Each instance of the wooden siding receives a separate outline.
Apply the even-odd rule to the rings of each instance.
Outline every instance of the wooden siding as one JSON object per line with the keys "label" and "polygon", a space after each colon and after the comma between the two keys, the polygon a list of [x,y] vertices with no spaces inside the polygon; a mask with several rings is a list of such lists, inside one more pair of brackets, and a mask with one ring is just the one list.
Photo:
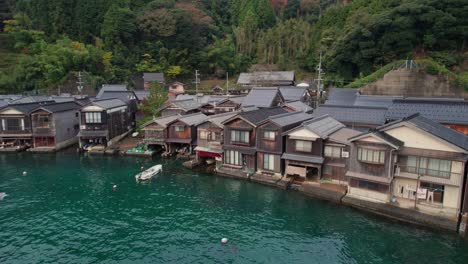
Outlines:
{"label": "wooden siding", "polygon": [[[168,138],[181,139],[192,139],[192,127],[187,125],[184,123],[180,121],[177,121],[173,123],[168,127]],[[175,127],[177,126],[184,126],[184,131],[179,132],[175,131]]]}
{"label": "wooden siding", "polygon": [[[232,121],[225,125],[224,130],[224,144],[233,146],[237,145],[245,147],[254,147],[256,146],[255,142],[256,138],[256,130],[253,126],[241,119],[236,119]],[[231,139],[231,131],[233,131],[234,130],[244,131],[248,131],[250,132],[249,139],[249,143],[247,144],[242,143],[238,142],[232,142]]]}
{"label": "wooden siding", "polygon": [[[257,136],[256,144],[258,151],[261,151],[275,153],[282,153],[284,149],[283,142],[283,136],[281,135],[283,131],[282,128],[279,127],[269,122],[263,125],[262,125],[257,128],[258,133]],[[274,140],[272,140],[264,138],[264,132],[268,132],[266,131],[270,131],[275,133],[275,137]]]}
{"label": "wooden siding", "polygon": [[[223,129],[215,125],[210,122],[207,122],[197,127],[198,136],[197,134],[198,142],[198,146],[217,150],[221,150],[221,149],[223,142]],[[201,138],[200,135],[202,132],[211,133],[211,137],[204,139]]]}
{"label": "wooden siding", "polygon": [[21,119],[24,119],[24,129],[22,130],[17,129],[13,130],[8,129],[4,130],[3,129],[0,123],[0,135],[3,134],[11,135],[14,134],[28,134],[32,133],[30,116],[26,115],[13,115],[15,116],[9,115],[0,115],[0,122],[1,122],[2,118],[6,122],[8,121],[6,120],[14,119],[18,120],[18,124],[21,124]]}

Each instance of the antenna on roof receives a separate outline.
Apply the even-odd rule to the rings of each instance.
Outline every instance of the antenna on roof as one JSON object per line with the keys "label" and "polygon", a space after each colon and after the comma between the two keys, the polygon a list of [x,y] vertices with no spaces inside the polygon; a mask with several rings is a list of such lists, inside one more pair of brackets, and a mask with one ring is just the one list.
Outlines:
{"label": "antenna on roof", "polygon": [[198,103],[198,85],[200,82],[199,78],[198,78],[200,74],[199,75],[198,70],[195,70],[195,77],[196,93],[196,99]]}
{"label": "antenna on roof", "polygon": [[[321,101],[323,92],[322,75],[325,74],[322,68],[322,52],[320,52],[319,63],[316,69],[317,71],[318,76],[315,80],[317,83],[317,89],[318,95],[317,93],[318,98],[317,99],[318,103]],[[317,105],[318,107],[318,104]]]}

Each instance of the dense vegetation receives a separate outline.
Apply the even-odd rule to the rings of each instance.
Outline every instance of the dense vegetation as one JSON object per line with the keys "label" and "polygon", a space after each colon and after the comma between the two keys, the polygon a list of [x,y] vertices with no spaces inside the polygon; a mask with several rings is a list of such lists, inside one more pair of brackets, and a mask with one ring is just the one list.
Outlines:
{"label": "dense vegetation", "polygon": [[321,52],[328,81],[342,86],[358,78],[369,74],[387,64],[400,59],[429,57],[439,65],[451,71],[464,73],[467,59],[466,48],[468,33],[468,7],[465,0],[356,0],[346,5],[340,0],[156,0],[16,0],[13,18],[4,21],[5,31],[14,38],[14,51],[22,54],[14,67],[0,74],[0,91],[16,92],[26,90],[51,88],[61,85],[78,71],[86,72],[88,82],[95,84],[104,83],[130,82],[133,74],[146,71],[162,71],[171,79],[191,78],[193,68],[199,69],[204,75],[223,77],[227,71],[231,74],[246,70],[254,64],[272,64],[279,69],[293,69],[306,72],[314,72]]}

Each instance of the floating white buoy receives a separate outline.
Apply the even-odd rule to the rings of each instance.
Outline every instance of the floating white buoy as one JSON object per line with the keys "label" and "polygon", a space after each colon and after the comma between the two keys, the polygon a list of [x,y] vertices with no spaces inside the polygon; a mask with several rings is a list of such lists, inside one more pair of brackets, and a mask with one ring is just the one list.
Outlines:
{"label": "floating white buoy", "polygon": [[25,176],[27,175],[27,172],[25,171],[23,171],[22,175]]}
{"label": "floating white buoy", "polygon": [[229,240],[226,238],[222,238],[221,240],[221,244],[227,244]]}
{"label": "floating white buoy", "polygon": [[144,171],[144,166],[141,166],[140,170],[141,168],[141,171]]}
{"label": "floating white buoy", "polygon": [[117,189],[117,185],[113,185],[112,189],[113,187],[113,190],[115,190]]}
{"label": "floating white buoy", "polygon": [[9,196],[4,192],[0,192],[0,201],[4,199],[4,197]]}

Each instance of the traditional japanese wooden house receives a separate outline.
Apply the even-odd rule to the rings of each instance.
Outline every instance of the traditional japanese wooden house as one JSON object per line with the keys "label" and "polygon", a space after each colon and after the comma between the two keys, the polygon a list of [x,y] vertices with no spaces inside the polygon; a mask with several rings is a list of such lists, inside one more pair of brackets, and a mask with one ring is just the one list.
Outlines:
{"label": "traditional japanese wooden house", "polygon": [[224,141],[224,137],[223,133],[224,127],[222,123],[226,120],[237,114],[237,112],[229,112],[211,116],[205,121],[201,123],[197,126],[197,131],[198,135],[197,146],[195,149],[197,156],[197,160],[208,159],[215,159],[218,166],[222,164],[222,160],[223,152],[222,146]]}
{"label": "traditional japanese wooden house", "polygon": [[[380,127],[373,131],[353,137],[351,141],[357,146],[351,156],[351,163],[353,170],[350,176],[350,195],[364,199],[372,199],[379,202],[390,202],[394,205],[409,209],[416,209],[420,212],[445,217],[456,220],[462,210],[463,194],[465,188],[466,168],[468,149],[468,137],[420,115],[416,114]],[[384,184],[378,176],[387,180]],[[380,166],[380,168],[367,168],[371,166]],[[390,147],[390,152],[384,151]],[[396,197],[393,201],[390,197]],[[385,166],[385,170],[380,169]]]}
{"label": "traditional japanese wooden house", "polygon": [[188,99],[186,100],[176,100],[168,103],[164,106],[160,108],[161,116],[166,117],[164,116],[179,115],[186,115],[194,113],[200,112],[199,108],[204,104],[202,104],[193,99]]}
{"label": "traditional japanese wooden house", "polygon": [[38,107],[42,103],[27,103],[23,104],[14,104],[6,106],[0,110],[0,151],[18,151],[23,150],[32,146],[32,139],[33,135],[32,132],[31,119],[30,115],[32,111]]}
{"label": "traditional japanese wooden house", "polygon": [[330,134],[328,138],[324,140],[324,150],[323,154],[324,158],[322,173],[322,181],[343,185],[347,185],[346,173],[348,166],[348,161],[350,149],[350,142],[347,140],[350,138],[360,134],[362,132],[343,127],[339,129],[331,134]]}
{"label": "traditional japanese wooden house", "polygon": [[218,168],[218,172],[225,175],[230,175],[240,177],[247,177],[253,174],[257,170],[256,151],[256,131],[259,124],[263,121],[271,116],[281,114],[286,112],[284,109],[277,107],[275,108],[267,108],[238,113],[238,114],[223,122],[224,128],[224,143],[223,147],[224,153],[224,161],[222,166]]}
{"label": "traditional japanese wooden house", "polygon": [[325,142],[331,134],[346,126],[336,120],[328,116],[323,116],[311,120],[305,121],[299,126],[283,133],[286,137],[286,149],[281,158],[285,161],[285,175],[288,176],[296,177],[298,182],[309,181],[319,181],[322,177],[322,167],[325,159],[323,153]]}
{"label": "traditional japanese wooden house", "polygon": [[278,87],[254,87],[250,91],[243,101],[242,104],[243,107],[248,106],[254,106],[260,108],[268,108],[273,107],[280,106],[284,103],[284,99]]}
{"label": "traditional japanese wooden house", "polygon": [[97,150],[101,150],[116,143],[133,130],[132,123],[134,122],[132,119],[132,115],[126,103],[118,99],[106,99],[104,100],[96,100],[85,106],[80,109],[80,127],[79,140],[80,148],[88,149],[90,147]]}
{"label": "traditional japanese wooden house", "polygon": [[53,103],[40,106],[31,112],[33,139],[33,145],[30,151],[56,151],[72,145],[78,143],[77,135],[79,131],[79,110],[82,106],[75,102],[64,102],[62,103]]}
{"label": "traditional japanese wooden house", "polygon": [[216,114],[222,113],[231,112],[239,110],[245,97],[246,96],[231,96],[222,100],[217,102],[214,108]]}
{"label": "traditional japanese wooden house", "polygon": [[312,116],[303,112],[292,112],[278,115],[272,116],[262,122],[258,125],[256,137],[257,159],[257,173],[259,174],[281,176],[284,171],[284,162],[282,162],[281,157],[284,151],[285,144],[283,132],[288,131],[295,127],[312,118]]}
{"label": "traditional japanese wooden house", "polygon": [[163,86],[165,85],[165,80],[164,73],[151,73],[145,72],[144,74],[143,72],[144,90],[149,90],[151,86],[153,83],[157,83]]}
{"label": "traditional japanese wooden house", "polygon": [[170,152],[189,153],[193,153],[194,148],[197,144],[197,125],[207,120],[207,116],[201,113],[192,113],[194,114],[185,115],[181,116],[175,120],[167,124],[168,135],[166,140]]}
{"label": "traditional japanese wooden house", "polygon": [[149,147],[155,147],[159,146],[165,149],[169,149],[168,148],[166,141],[168,135],[167,128],[170,123],[182,116],[179,115],[171,115],[173,116],[162,117],[156,118],[150,121],[143,125],[143,131],[145,132],[145,136],[144,140],[145,144]]}

